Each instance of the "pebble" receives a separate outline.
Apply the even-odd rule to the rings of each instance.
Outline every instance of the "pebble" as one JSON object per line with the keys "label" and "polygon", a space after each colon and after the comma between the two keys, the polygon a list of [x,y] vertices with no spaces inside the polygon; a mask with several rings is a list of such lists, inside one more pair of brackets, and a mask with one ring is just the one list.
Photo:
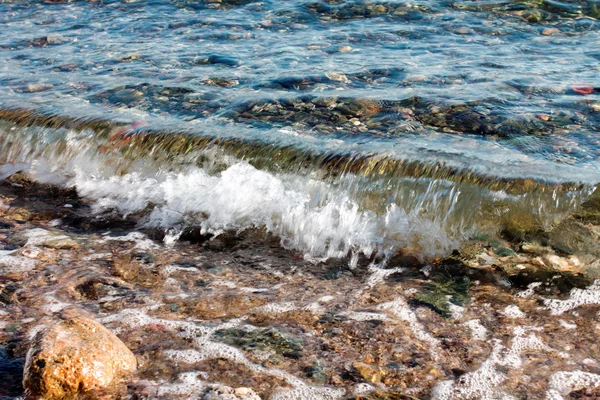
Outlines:
{"label": "pebble", "polygon": [[55,87],[51,84],[29,84],[26,91],[30,93],[35,93],[49,90]]}
{"label": "pebble", "polygon": [[549,36],[558,33],[560,33],[560,30],[557,28],[544,28],[541,33],[543,34],[541,35]]}

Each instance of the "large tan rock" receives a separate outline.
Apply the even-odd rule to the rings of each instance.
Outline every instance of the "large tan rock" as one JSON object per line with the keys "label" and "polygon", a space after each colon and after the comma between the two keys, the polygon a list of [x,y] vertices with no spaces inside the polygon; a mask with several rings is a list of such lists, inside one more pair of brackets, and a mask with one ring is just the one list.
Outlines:
{"label": "large tan rock", "polygon": [[135,356],[115,335],[99,323],[89,318],[78,316],[62,321],[39,333],[35,338],[27,355],[24,373],[24,388],[29,395],[42,397],[49,400],[69,398],[78,392],[87,392],[107,387],[118,380],[135,372],[137,365]]}

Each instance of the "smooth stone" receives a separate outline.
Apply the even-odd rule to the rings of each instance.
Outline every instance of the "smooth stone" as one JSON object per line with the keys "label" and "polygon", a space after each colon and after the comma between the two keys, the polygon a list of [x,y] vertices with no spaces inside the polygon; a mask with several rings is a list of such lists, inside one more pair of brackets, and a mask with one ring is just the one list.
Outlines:
{"label": "smooth stone", "polygon": [[78,394],[106,388],[120,379],[131,375],[137,370],[137,362],[135,356],[112,332],[96,321],[82,316],[75,316],[57,323],[49,328],[38,333],[34,339],[26,358],[23,383],[27,395],[38,396],[48,400],[70,398]]}

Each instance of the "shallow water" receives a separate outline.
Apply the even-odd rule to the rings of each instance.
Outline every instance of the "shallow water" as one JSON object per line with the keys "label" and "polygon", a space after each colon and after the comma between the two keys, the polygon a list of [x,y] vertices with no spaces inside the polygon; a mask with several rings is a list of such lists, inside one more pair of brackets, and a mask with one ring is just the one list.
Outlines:
{"label": "shallow water", "polygon": [[600,353],[597,344],[599,225],[597,184],[600,180],[599,1],[317,1],[164,1],[0,1],[0,318],[2,346],[0,350],[0,396],[21,396],[20,370],[30,338],[69,309],[90,314],[116,332],[138,357],[140,372],[119,395],[131,399],[190,398],[214,383],[250,387],[269,399],[418,398],[448,399],[569,398],[598,395]]}
{"label": "shallow water", "polygon": [[[418,225],[422,221],[442,233],[420,248],[423,254],[445,253],[453,243],[490,224],[486,215],[471,213],[472,209],[503,208],[508,203],[538,214],[547,227],[578,205],[593,189],[599,177],[598,109],[598,2],[505,1],[501,2],[429,1],[404,2],[302,1],[276,2],[221,1],[119,2],[17,2],[0,4],[0,85],[5,89],[0,105],[5,111],[2,118],[18,123],[3,123],[2,162],[43,163],[48,170],[71,177],[47,178],[54,182],[74,184],[93,199],[99,172],[134,192],[170,179],[174,191],[178,181],[193,190],[202,186],[194,167],[213,175],[234,166],[226,176],[215,178],[213,185],[236,185],[236,179],[248,182],[244,191],[216,195],[205,208],[193,203],[194,193],[187,199],[152,198],[148,193],[126,200],[118,192],[96,194],[113,199],[110,205],[124,212],[140,211],[151,204],[170,214],[193,210],[194,216],[150,218],[158,227],[173,228],[176,224],[203,223],[209,232],[268,224],[291,245],[316,257],[408,246],[403,238],[381,243],[367,233],[340,227],[339,235],[361,236],[317,251],[305,241],[336,242],[335,237],[314,237],[311,228],[292,234],[279,219],[293,219],[297,229],[332,207],[335,216],[322,218],[324,226],[342,226],[346,208],[358,207],[359,219],[375,237],[391,236],[407,227],[387,227],[387,218],[399,208],[401,224]],[[238,216],[213,224],[197,217],[224,203],[235,212],[252,213],[252,206],[238,207],[249,194],[248,202],[266,202],[272,216]],[[288,190],[276,195],[257,182],[253,167],[271,174],[268,178]]]}

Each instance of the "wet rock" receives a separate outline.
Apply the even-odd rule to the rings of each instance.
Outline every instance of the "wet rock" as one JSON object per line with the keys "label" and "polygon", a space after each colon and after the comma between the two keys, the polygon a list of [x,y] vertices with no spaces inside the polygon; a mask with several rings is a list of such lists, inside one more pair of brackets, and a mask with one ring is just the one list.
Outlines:
{"label": "wet rock", "polygon": [[303,346],[297,341],[284,334],[280,331],[274,328],[268,328],[249,331],[238,329],[232,329],[218,330],[215,334],[221,341],[243,349],[247,351],[258,351],[267,352],[271,351],[282,356],[295,359],[302,357],[302,352]]}
{"label": "wet rock", "polygon": [[212,385],[204,391],[199,399],[206,400],[261,400],[259,396],[252,389],[243,387],[239,388],[232,388],[227,386],[219,385]]}
{"label": "wet rock", "polygon": [[165,277],[161,272],[161,266],[154,263],[156,260],[152,254],[145,252],[135,252],[130,255],[124,254],[117,256],[112,265],[112,271],[114,275],[129,283],[133,283],[145,287],[156,287],[164,282]]}
{"label": "wet rock", "polygon": [[501,223],[502,228],[501,233],[506,239],[513,242],[521,242],[527,240],[531,240],[543,236],[543,228],[540,219],[534,214],[518,210],[512,210],[502,216]]}
{"label": "wet rock", "polygon": [[137,277],[140,271],[140,264],[136,262],[132,262],[131,257],[124,255],[119,255],[113,262],[112,268],[114,275],[127,281],[131,281]]}
{"label": "wet rock", "polygon": [[464,306],[469,300],[468,290],[470,285],[470,280],[465,277],[458,277],[445,280],[433,281],[428,282],[422,290],[415,295],[413,299],[430,307],[443,316],[448,318],[451,314],[451,304],[459,306]]}
{"label": "wet rock", "polygon": [[561,222],[548,233],[548,244],[553,248],[559,252],[568,254],[583,253],[591,254],[596,257],[600,257],[600,243],[597,236],[590,227],[586,226],[580,221],[569,218]]}
{"label": "wet rock", "polygon": [[357,370],[361,377],[366,381],[372,383],[381,383],[383,378],[386,374],[386,371],[375,364],[366,363],[362,362],[353,362],[353,368]]}
{"label": "wet rock", "polygon": [[505,273],[511,283],[518,287],[526,287],[530,284],[536,282],[546,282],[551,283],[559,292],[567,292],[574,287],[585,287],[591,284],[593,280],[584,268],[555,255],[548,255],[543,258],[539,257],[523,263],[513,262],[504,262],[499,264],[499,268]]}
{"label": "wet rock", "polygon": [[32,93],[36,93],[49,90],[55,87],[51,84],[29,84],[26,89],[27,92]]}
{"label": "wet rock", "polygon": [[551,27],[547,27],[549,28],[544,28],[541,32],[542,35],[548,36],[560,33],[560,30],[557,28]]}
{"label": "wet rock", "polygon": [[195,63],[198,65],[217,64],[232,67],[238,66],[241,62],[229,56],[220,54],[211,54],[204,57],[198,58]]}
{"label": "wet rock", "polygon": [[308,365],[303,368],[303,372],[306,377],[312,380],[316,383],[321,385],[325,385],[328,381],[329,377],[320,362],[314,362]]}
{"label": "wet rock", "polygon": [[263,305],[267,302],[266,298],[257,295],[240,293],[236,290],[228,290],[227,292],[201,296],[197,299],[191,299],[181,304],[183,311],[192,315],[195,317],[205,319],[222,319],[237,318],[248,314],[250,310]]}
{"label": "wet rock", "polygon": [[9,284],[5,286],[0,290],[0,302],[6,305],[12,304],[12,303],[16,302],[17,298],[17,291],[22,288],[21,287],[20,285],[16,284]]}
{"label": "wet rock", "polygon": [[578,212],[575,213],[575,218],[585,223],[589,223],[597,225],[600,225],[600,188],[597,188],[587,201],[582,204]]}
{"label": "wet rock", "polygon": [[11,209],[6,212],[5,216],[8,218],[18,222],[24,222],[32,220],[34,216],[34,214],[30,211],[24,208],[14,208],[16,209]]}
{"label": "wet rock", "polygon": [[495,250],[495,251],[498,256],[503,257],[511,256],[515,254],[515,250],[514,252],[512,249],[505,247],[501,247]]}
{"label": "wet rock", "polygon": [[96,321],[83,317],[71,317],[37,334],[27,355],[23,383],[28,394],[51,400],[69,398],[79,393],[91,392],[98,389],[107,388],[117,381],[134,373],[137,367],[135,356],[114,334]]}
{"label": "wet rock", "polygon": [[9,350],[8,346],[4,345],[0,345],[0,392],[4,396],[3,399],[17,399],[22,393],[22,381],[23,359],[14,357]]}
{"label": "wet rock", "polygon": [[521,251],[532,255],[536,255],[538,256],[547,254],[551,252],[551,248],[544,246],[541,245],[537,243],[532,243],[526,242],[528,243],[523,243],[521,246]]}
{"label": "wet rock", "polygon": [[39,228],[35,228],[23,232],[12,237],[11,238],[11,242],[20,246],[31,245],[45,247],[55,249],[73,249],[78,247],[77,241],[65,235]]}

